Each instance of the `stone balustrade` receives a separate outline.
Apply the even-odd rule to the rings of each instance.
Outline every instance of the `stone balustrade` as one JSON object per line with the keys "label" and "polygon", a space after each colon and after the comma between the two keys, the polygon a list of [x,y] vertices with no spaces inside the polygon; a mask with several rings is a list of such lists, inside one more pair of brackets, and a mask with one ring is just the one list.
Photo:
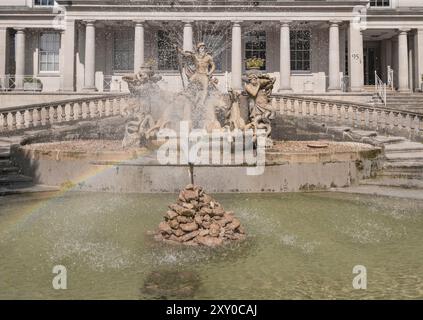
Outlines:
{"label": "stone balustrade", "polygon": [[128,95],[118,94],[116,95],[110,95],[94,97],[73,99],[59,101],[48,103],[43,103],[0,109],[0,132],[10,132],[18,130],[28,129],[49,126],[54,124],[81,120],[87,119],[108,117],[121,114],[124,108],[127,103]]}
{"label": "stone balustrade", "polygon": [[362,129],[373,130],[390,134],[404,136],[408,138],[423,138],[423,113],[411,112],[366,104],[332,100],[300,96],[278,95],[272,95],[272,107],[282,116],[292,116],[309,118],[315,122],[325,124],[329,126],[345,126]]}
{"label": "stone balustrade", "polygon": [[[308,118],[314,122],[325,124],[329,126],[345,126],[376,131],[413,138],[423,139],[423,113],[410,112],[366,104],[309,97],[289,95],[272,95],[272,104],[274,109],[282,116],[291,116]],[[72,99],[48,103],[44,103],[0,109],[0,132],[10,132],[23,129],[35,128],[84,119],[102,118],[121,114],[130,95],[124,94],[106,95],[95,97]]]}

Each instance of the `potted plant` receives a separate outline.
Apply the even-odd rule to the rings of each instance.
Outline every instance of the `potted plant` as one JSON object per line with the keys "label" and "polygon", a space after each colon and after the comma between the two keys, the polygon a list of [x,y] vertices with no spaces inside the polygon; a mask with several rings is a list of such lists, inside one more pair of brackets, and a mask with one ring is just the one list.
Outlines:
{"label": "potted plant", "polygon": [[39,79],[31,77],[25,77],[23,82],[24,86],[24,91],[42,91],[42,83]]}
{"label": "potted plant", "polygon": [[265,63],[265,60],[260,58],[254,57],[253,57],[246,60],[246,68],[249,70],[259,70],[264,67]]}

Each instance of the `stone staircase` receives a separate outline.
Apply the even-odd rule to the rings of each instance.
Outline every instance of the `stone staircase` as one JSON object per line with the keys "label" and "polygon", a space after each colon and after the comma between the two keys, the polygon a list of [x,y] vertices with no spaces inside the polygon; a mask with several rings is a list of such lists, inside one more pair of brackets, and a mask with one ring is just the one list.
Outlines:
{"label": "stone staircase", "polygon": [[412,142],[405,139],[402,141],[398,141],[394,143],[389,143],[384,145],[385,149],[385,161],[382,170],[378,172],[376,178],[361,181],[361,185],[372,185],[390,187],[398,187],[410,189],[423,189],[423,143]]}
{"label": "stone staircase", "polygon": [[374,178],[365,179],[360,181],[358,186],[342,189],[337,187],[335,191],[343,191],[372,194],[396,195],[409,196],[401,190],[411,190],[410,197],[423,199],[423,161],[423,143],[414,142],[402,137],[398,137],[379,135],[376,131],[361,130],[345,127],[328,127],[327,131],[338,139],[367,143],[384,148],[384,157],[382,162],[382,166],[375,174]]}
{"label": "stone staircase", "polygon": [[423,112],[423,93],[409,93],[387,92],[387,107],[390,108],[407,111],[412,112]]}
{"label": "stone staircase", "polygon": [[11,144],[7,141],[2,139],[0,142],[0,196],[15,194],[37,192],[52,191],[56,191],[58,188],[34,184],[33,180],[31,177],[21,174],[20,168],[14,165],[11,159],[10,152],[10,148]]}

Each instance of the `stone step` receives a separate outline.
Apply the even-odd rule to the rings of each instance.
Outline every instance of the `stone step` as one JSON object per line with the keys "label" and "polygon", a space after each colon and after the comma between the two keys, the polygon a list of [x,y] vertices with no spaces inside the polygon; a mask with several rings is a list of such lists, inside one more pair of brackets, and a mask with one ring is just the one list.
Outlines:
{"label": "stone step", "polygon": [[391,187],[395,187],[409,189],[423,189],[423,180],[413,179],[391,178],[382,177],[378,178],[370,179],[365,179],[360,181],[360,185],[369,185],[376,186]]}
{"label": "stone step", "polygon": [[383,168],[389,170],[422,170],[423,172],[423,163],[418,161],[398,161],[396,162],[388,162],[383,165]]}
{"label": "stone step", "polygon": [[1,175],[0,178],[0,185],[15,185],[17,186],[28,185],[28,186],[32,184],[33,180],[32,178],[24,175],[16,174],[11,174],[9,175]]}
{"label": "stone step", "polygon": [[398,143],[402,142],[407,141],[407,139],[403,137],[384,136],[377,135],[379,136],[374,137],[375,142],[378,143],[385,145],[395,144]]}
{"label": "stone step", "polygon": [[404,152],[408,153],[413,152],[423,151],[423,144],[421,143],[408,141],[404,141],[399,143],[391,144],[385,146],[385,152],[388,153],[395,153]]}
{"label": "stone step", "polygon": [[406,161],[410,160],[415,161],[422,161],[423,164],[423,151],[417,151],[415,152],[403,152],[385,153],[385,155],[386,159],[390,162],[402,161]]}
{"label": "stone step", "polygon": [[0,196],[13,195],[23,194],[34,193],[39,193],[56,192],[61,190],[59,189],[61,188],[42,185],[35,185],[31,186],[17,188],[3,187],[0,187]]}
{"label": "stone step", "polygon": [[1,152],[0,150],[0,160],[2,159],[6,159],[10,158],[10,152],[8,151]]}
{"label": "stone step", "polygon": [[8,159],[0,159],[0,168],[4,167],[8,167],[13,166],[12,162]]}
{"label": "stone step", "polygon": [[410,179],[423,180],[423,171],[420,170],[422,169],[416,170],[394,170],[390,169],[392,170],[383,170],[377,173],[377,177],[397,178],[406,179]]}
{"label": "stone step", "polygon": [[18,167],[11,166],[9,167],[0,167],[0,175],[14,174],[18,174],[20,170]]}
{"label": "stone step", "polygon": [[368,137],[375,137],[379,134],[375,131],[363,130],[351,130],[351,134],[355,135],[353,136]]}

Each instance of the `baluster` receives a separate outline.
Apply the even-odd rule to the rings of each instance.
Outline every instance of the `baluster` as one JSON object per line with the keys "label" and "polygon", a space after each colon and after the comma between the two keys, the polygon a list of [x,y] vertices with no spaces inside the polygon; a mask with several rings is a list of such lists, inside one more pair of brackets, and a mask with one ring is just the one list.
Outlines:
{"label": "baluster", "polygon": [[35,109],[36,116],[35,119],[35,126],[37,126],[37,127],[42,125],[42,107],[39,107]]}
{"label": "baluster", "polygon": [[21,129],[25,127],[25,111],[18,111],[19,117],[19,129]]}
{"label": "baluster", "polygon": [[79,119],[83,119],[84,115],[84,110],[85,112],[85,118],[89,117],[88,116],[87,113],[88,107],[86,101],[82,101],[79,105],[78,116]]}
{"label": "baluster", "polygon": [[350,111],[350,105],[346,104],[348,105],[344,105],[344,121],[346,125],[349,125],[350,123],[350,119],[349,115]]}
{"label": "baluster", "polygon": [[374,109],[368,109],[368,116],[369,128],[373,128],[374,121],[373,116],[374,118]]}
{"label": "baluster", "polygon": [[288,99],[284,97],[282,100],[283,100],[283,114],[286,115],[288,114]]}
{"label": "baluster", "polygon": [[306,107],[306,116],[309,117],[311,113],[310,110],[310,105],[311,101],[307,100],[305,101]]}
{"label": "baluster", "polygon": [[105,116],[108,117],[112,115],[112,113],[110,111],[110,100],[108,97],[105,101]]}
{"label": "baluster", "polygon": [[327,103],[326,102],[322,102],[320,105],[321,107],[320,114],[321,118],[321,122],[324,123],[326,122],[327,105]]}
{"label": "baluster", "polygon": [[418,130],[418,134],[421,136],[423,136],[423,116],[419,116],[421,115],[417,116],[418,120],[418,127],[417,125]]}
{"label": "baluster", "polygon": [[102,99],[100,100],[98,100],[98,115],[100,118],[104,117],[104,116],[106,112],[105,106],[104,104],[104,100]]}
{"label": "baluster", "polygon": [[17,113],[16,111],[12,111],[11,114],[12,119],[11,124],[12,130],[16,130],[17,128],[16,112]]}
{"label": "baluster", "polygon": [[45,125],[49,125],[50,123],[50,107],[46,107],[44,108],[46,116],[45,117]]}
{"label": "baluster", "polygon": [[299,117],[300,115],[300,118],[303,114],[303,101],[302,99],[298,99],[298,113],[297,113]]}
{"label": "baluster", "polygon": [[94,117],[96,118],[100,117],[99,102],[99,100],[95,100],[93,101],[94,111]]}
{"label": "baluster", "polygon": [[294,116],[295,114],[295,100],[296,99],[293,98],[289,99],[290,103],[290,105],[291,115]]}
{"label": "baluster", "polygon": [[29,109],[28,112],[28,120],[27,127],[29,128],[33,127],[34,123],[33,121],[34,117],[34,109]]}
{"label": "baluster", "polygon": [[395,112],[394,110],[393,114],[394,118],[393,125],[394,123],[394,129],[397,130],[398,130],[399,124],[399,112]]}
{"label": "baluster", "polygon": [[66,122],[66,105],[68,104],[64,104],[62,105],[61,106],[61,121],[59,122]]}
{"label": "baluster", "polygon": [[409,126],[407,122],[408,118],[408,117],[407,113],[403,112],[400,114],[401,120],[401,126],[403,130],[405,130],[409,131]]}
{"label": "baluster", "polygon": [[358,109],[358,107],[354,105],[353,107],[352,105],[352,113],[353,111],[352,120],[352,127],[357,127],[358,117],[357,113]]}
{"label": "baluster", "polygon": [[382,110],[378,109],[377,108],[376,126],[376,127],[378,130],[382,129]]}
{"label": "baluster", "polygon": [[329,103],[328,106],[329,107],[328,112],[328,119],[327,119],[329,123],[333,123],[333,119],[334,115],[333,112],[333,108],[334,104],[333,103]]}
{"label": "baluster", "polygon": [[336,105],[337,109],[337,117],[336,121],[339,126],[342,122],[342,107],[343,105],[342,104],[338,104]]}
{"label": "baluster", "polygon": [[410,119],[410,131],[411,133],[415,133],[416,129],[415,123],[416,121],[416,115],[412,114],[409,115]]}
{"label": "baluster", "polygon": [[69,121],[75,120],[75,112],[74,107],[75,109],[75,104],[76,103],[72,102],[70,103],[69,104]]}
{"label": "baluster", "polygon": [[86,104],[86,118],[92,118],[94,117],[94,113],[92,111],[92,106],[93,102],[91,101],[87,101]]}
{"label": "baluster", "polygon": [[53,105],[53,123],[57,123],[58,121],[58,109],[59,105]]}
{"label": "baluster", "polygon": [[317,101],[313,101],[313,119],[316,120],[318,115],[318,103]]}
{"label": "baluster", "polygon": [[[279,107],[280,102],[279,98],[273,97],[271,102],[272,108],[273,112],[274,111],[278,110],[278,105]],[[280,107],[279,108],[280,110]]]}
{"label": "baluster", "polygon": [[386,111],[388,110],[384,111],[385,118],[385,122],[384,129],[388,130],[392,127],[391,126],[390,111]]}
{"label": "baluster", "polygon": [[2,127],[2,131],[7,131],[8,127],[8,113],[1,113]]}
{"label": "baluster", "polygon": [[76,120],[84,118],[83,117],[83,107],[82,109],[83,102],[76,102],[76,110],[75,114]]}
{"label": "baluster", "polygon": [[361,128],[365,128],[367,127],[368,117],[368,109],[365,108],[361,108]]}

